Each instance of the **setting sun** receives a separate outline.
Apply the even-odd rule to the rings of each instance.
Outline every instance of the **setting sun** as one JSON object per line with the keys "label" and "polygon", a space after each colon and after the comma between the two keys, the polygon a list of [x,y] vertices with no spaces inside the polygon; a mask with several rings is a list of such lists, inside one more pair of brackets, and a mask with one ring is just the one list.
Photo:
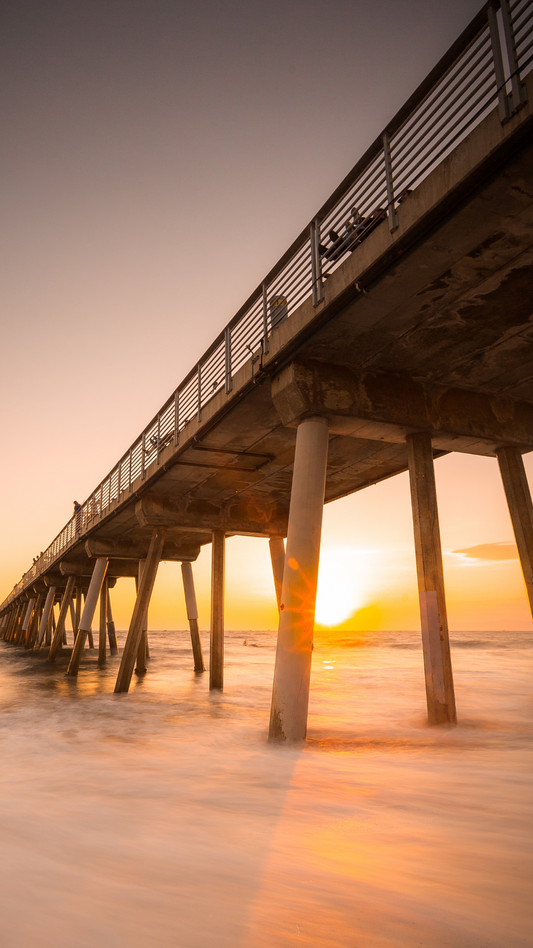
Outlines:
{"label": "setting sun", "polygon": [[368,571],[368,561],[365,555],[365,551],[337,549],[323,553],[320,563],[316,610],[316,622],[323,626],[332,627],[344,622],[365,604],[364,590]]}

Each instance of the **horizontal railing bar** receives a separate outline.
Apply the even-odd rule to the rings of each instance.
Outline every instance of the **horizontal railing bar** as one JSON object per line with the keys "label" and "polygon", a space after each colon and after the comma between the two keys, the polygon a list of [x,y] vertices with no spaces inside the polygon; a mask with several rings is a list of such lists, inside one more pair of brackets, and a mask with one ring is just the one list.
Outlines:
{"label": "horizontal railing bar", "polygon": [[[395,180],[398,181],[407,162],[413,162],[429,147],[436,148],[444,138],[435,141],[434,136],[430,139],[425,141],[418,150],[412,154],[405,154],[401,162],[395,162]],[[439,126],[436,122],[430,127],[435,130],[437,136],[445,127],[447,134],[453,131],[457,123],[448,128],[447,122],[448,116],[444,117],[440,116],[442,120]],[[490,77],[486,77],[471,90],[469,90],[470,95],[475,95],[478,91],[489,83],[495,85],[493,73]],[[460,115],[458,122],[464,117],[464,109],[470,110],[476,106],[478,100],[472,102],[470,98],[464,102],[462,113],[460,109],[456,109],[453,115]],[[494,88],[494,96],[498,93]]]}
{"label": "horizontal railing bar", "polygon": [[[413,133],[408,138],[398,141],[396,137],[391,139],[391,150],[397,162],[399,154],[403,153],[410,145],[416,145],[422,136],[428,135],[435,123],[442,117],[442,109],[446,110],[444,114],[448,114],[455,103],[468,94],[469,88],[466,83],[472,83],[489,68],[493,68],[492,52],[489,46],[476,61],[475,66],[482,64],[474,75],[470,74],[462,77],[448,93],[449,96],[460,90],[451,101],[448,97],[436,100],[434,109],[429,114],[425,113],[425,121],[421,127],[418,120],[408,129]],[[426,124],[439,113],[440,115],[431,126]]]}

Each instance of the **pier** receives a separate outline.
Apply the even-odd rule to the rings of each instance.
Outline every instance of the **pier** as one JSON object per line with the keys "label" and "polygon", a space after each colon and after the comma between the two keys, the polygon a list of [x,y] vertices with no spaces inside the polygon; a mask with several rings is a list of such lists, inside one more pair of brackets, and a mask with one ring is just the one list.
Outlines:
{"label": "pier", "polygon": [[433,459],[452,451],[491,457],[500,470],[529,600],[533,607],[533,510],[522,458],[533,446],[533,0],[493,0],[483,8],[294,241],[121,458],[0,605],[0,635],[18,648],[46,650],[49,661],[56,662],[65,641],[65,622],[70,613],[75,639],[66,674],[76,679],[98,615],[98,661],[117,651],[111,595],[117,577],[136,577],[137,596],[114,691],[127,694],[134,670],[144,674],[149,650],[147,612],[160,560],[181,562],[191,637],[191,663],[197,672],[205,671],[194,588],[194,563],[203,545],[212,544],[212,580],[209,687],[218,691],[224,684],[224,538],[236,534],[269,539],[280,616],[270,724],[271,741],[302,741],[306,731],[323,504],[409,470],[429,724],[453,725],[457,720],[449,642]]}

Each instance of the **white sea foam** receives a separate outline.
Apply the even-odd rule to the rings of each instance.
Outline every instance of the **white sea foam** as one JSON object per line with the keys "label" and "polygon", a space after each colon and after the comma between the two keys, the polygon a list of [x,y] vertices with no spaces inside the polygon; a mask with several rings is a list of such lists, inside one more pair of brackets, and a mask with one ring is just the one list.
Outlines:
{"label": "white sea foam", "polygon": [[526,948],[529,944],[531,788],[531,637],[524,633],[468,633],[451,635],[460,725],[456,729],[426,727],[421,650],[415,633],[377,633],[316,637],[308,742],[302,748],[268,746],[266,738],[275,638],[272,633],[240,632],[226,634],[225,693],[209,695],[207,675],[194,675],[186,633],[152,633],[149,672],[127,695],[112,695],[117,658],[101,672],[94,652],[86,651],[78,683],[64,677],[64,660],[50,667],[41,656],[0,644],[0,670],[2,946],[8,948],[276,948],[307,945],[316,948]]}

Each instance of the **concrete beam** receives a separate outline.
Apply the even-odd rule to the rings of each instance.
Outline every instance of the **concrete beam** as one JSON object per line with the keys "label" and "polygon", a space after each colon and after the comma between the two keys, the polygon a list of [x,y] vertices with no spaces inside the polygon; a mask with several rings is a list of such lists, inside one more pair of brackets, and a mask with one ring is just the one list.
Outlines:
{"label": "concrete beam", "polygon": [[[90,538],[85,541],[85,550],[88,557],[95,558],[105,556],[111,559],[132,560],[137,564],[140,560],[146,559],[150,543],[150,535],[144,539],[133,542],[103,538]],[[177,539],[167,537],[164,546],[162,560],[187,561],[191,562],[197,559],[200,552],[200,546],[180,543]]]}
{"label": "concrete beam", "polygon": [[179,505],[173,504],[163,496],[154,494],[146,494],[136,504],[136,515],[140,525],[153,527],[162,526],[169,528],[176,527],[196,532],[221,531],[227,534],[234,534],[265,537],[286,535],[288,516],[288,512],[271,503],[260,506],[254,503],[237,501],[230,504],[220,505],[204,500],[188,500]]}
{"label": "concrete beam", "polygon": [[430,433],[434,449],[494,456],[500,444],[514,445],[525,452],[533,449],[533,404],[506,396],[488,395],[464,389],[453,388],[399,375],[369,371],[362,371],[309,359],[292,361],[272,381],[272,399],[284,426],[297,427],[302,418],[318,415],[327,418],[330,432],[365,440],[401,443],[408,434],[423,431]]}
{"label": "concrete beam", "polygon": [[[62,561],[60,565],[60,570],[63,576],[67,577],[72,575],[80,577],[87,578],[87,587],[92,573],[94,564],[91,559],[86,561]],[[108,586],[114,585],[113,579],[124,577],[135,577],[137,574],[137,561],[133,560],[117,560],[111,561],[108,572],[111,574],[108,579]]]}

